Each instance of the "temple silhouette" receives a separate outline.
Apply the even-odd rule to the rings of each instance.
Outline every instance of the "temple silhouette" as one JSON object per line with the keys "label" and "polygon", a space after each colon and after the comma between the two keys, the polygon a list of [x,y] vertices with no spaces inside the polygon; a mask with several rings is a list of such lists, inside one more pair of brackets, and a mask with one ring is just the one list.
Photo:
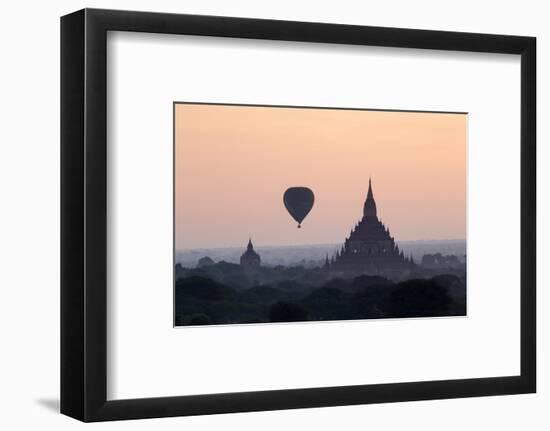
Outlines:
{"label": "temple silhouette", "polygon": [[250,237],[248,242],[246,251],[241,255],[240,260],[240,265],[244,267],[259,267],[261,262],[259,254],[255,252],[251,239]]}
{"label": "temple silhouette", "polygon": [[399,248],[387,227],[377,218],[377,210],[372,189],[371,179],[369,177],[369,184],[367,196],[364,205],[362,218],[351,231],[349,237],[346,238],[342,247],[331,260],[327,257],[325,263],[325,268],[331,271],[340,272],[354,272],[381,275],[399,275],[410,272],[416,267],[412,256],[406,257]]}

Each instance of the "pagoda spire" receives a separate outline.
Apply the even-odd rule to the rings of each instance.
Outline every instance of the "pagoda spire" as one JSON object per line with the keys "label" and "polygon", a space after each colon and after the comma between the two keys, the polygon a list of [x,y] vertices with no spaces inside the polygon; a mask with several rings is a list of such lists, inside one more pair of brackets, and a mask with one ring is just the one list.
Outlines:
{"label": "pagoda spire", "polygon": [[372,184],[370,176],[369,179],[369,184],[367,196],[366,200],[364,204],[364,217],[377,217],[377,211],[372,189]]}
{"label": "pagoda spire", "polygon": [[372,187],[371,178],[369,175],[369,185],[368,190],[367,199],[374,199],[373,196]]}

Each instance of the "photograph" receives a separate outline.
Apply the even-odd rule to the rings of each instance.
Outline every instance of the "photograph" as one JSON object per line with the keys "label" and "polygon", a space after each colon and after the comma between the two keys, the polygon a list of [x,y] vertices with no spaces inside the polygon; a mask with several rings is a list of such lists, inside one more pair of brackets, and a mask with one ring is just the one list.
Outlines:
{"label": "photograph", "polygon": [[174,326],[216,325],[467,316],[467,164],[468,112],[443,112],[174,102]]}

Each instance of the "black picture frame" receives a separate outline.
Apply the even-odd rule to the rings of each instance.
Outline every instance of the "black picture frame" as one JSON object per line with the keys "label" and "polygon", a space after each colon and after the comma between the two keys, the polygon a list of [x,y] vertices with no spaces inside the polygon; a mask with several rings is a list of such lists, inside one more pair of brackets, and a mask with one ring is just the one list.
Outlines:
{"label": "black picture frame", "polygon": [[[528,37],[434,31],[253,19],[89,9],[84,9],[61,18],[61,413],[83,421],[98,421],[330,406],[529,393],[536,392],[536,38]],[[118,400],[107,401],[107,170],[106,131],[107,108],[107,31],[123,31],[358,45],[513,54],[521,56],[521,332],[521,375],[467,379],[345,386]]]}

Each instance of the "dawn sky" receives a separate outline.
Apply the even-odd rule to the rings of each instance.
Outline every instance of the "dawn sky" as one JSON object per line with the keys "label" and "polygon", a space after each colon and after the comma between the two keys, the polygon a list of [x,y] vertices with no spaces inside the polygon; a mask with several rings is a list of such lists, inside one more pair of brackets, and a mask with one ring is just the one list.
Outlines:
{"label": "dawn sky", "polygon": [[[397,241],[409,240],[466,239],[466,180],[467,114],[449,114],[255,107],[179,104],[175,108],[175,228],[177,249],[246,246],[249,236],[257,246],[341,243],[361,216],[370,175],[379,218],[386,224]],[[310,187],[316,196],[314,206],[299,230],[283,205],[283,192],[292,185]]]}

